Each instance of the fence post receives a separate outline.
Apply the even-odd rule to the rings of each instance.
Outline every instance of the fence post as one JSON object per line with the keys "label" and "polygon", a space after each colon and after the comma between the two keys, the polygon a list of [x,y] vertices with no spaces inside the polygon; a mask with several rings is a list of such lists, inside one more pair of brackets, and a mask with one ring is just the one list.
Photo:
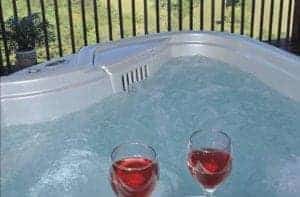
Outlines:
{"label": "fence post", "polygon": [[300,1],[298,0],[296,0],[294,6],[295,6],[294,9],[293,26],[292,39],[292,43],[296,51],[300,52]]}

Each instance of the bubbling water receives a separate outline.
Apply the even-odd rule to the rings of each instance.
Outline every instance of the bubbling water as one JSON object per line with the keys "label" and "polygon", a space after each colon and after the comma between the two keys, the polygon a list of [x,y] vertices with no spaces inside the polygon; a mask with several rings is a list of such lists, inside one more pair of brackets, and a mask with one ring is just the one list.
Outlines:
{"label": "bubbling water", "polygon": [[222,129],[231,136],[233,143],[233,165],[231,174],[222,186],[217,189],[217,195],[224,196],[275,196],[294,197],[299,196],[300,183],[299,178],[300,136],[300,103],[285,97],[264,84],[253,75],[242,72],[227,64],[204,57],[198,56],[174,58],[163,64],[160,71],[135,87],[133,91],[114,95],[83,111],[77,112],[54,121],[32,125],[25,125],[1,128],[1,196],[8,196],[12,197],[23,196],[33,197],[72,196],[114,196],[108,180],[110,164],[109,156],[114,146],[123,142],[134,141],[140,141],[153,146],[159,156],[160,178],[153,195],[159,197],[194,195],[201,194],[199,185],[191,177],[186,166],[188,136],[197,129],[217,130]]}

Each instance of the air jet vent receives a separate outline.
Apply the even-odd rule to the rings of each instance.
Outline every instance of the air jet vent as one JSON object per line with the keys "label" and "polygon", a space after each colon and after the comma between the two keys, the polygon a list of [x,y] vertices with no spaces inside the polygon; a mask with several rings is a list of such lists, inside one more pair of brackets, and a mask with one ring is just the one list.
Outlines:
{"label": "air jet vent", "polygon": [[123,74],[121,78],[123,90],[128,92],[133,86],[135,84],[138,82],[145,80],[148,76],[148,66],[146,65],[142,65],[144,66],[140,66],[128,72]]}

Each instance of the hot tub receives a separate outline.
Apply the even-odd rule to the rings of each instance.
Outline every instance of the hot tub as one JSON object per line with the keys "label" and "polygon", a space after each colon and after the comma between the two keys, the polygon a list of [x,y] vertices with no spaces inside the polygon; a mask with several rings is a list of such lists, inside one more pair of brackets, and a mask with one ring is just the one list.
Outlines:
{"label": "hot tub", "polygon": [[234,162],[232,175],[225,184],[218,189],[218,196],[298,196],[300,192],[299,168],[300,164],[300,58],[270,46],[245,37],[221,33],[203,32],[184,32],[159,34],[90,46],[83,48],[76,54],[26,69],[1,79],[1,194],[5,196],[113,196],[107,177],[110,150],[117,144],[126,141],[140,141],[153,145],[160,156],[161,174],[154,196],[178,196],[195,195],[200,193],[199,187],[188,174],[185,164],[186,140],[190,133],[197,129],[224,130],[232,137],[234,144]]}

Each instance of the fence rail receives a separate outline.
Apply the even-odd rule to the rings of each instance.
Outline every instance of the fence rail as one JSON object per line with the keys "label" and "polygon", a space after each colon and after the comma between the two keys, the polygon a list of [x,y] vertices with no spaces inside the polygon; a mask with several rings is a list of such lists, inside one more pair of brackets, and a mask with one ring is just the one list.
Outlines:
{"label": "fence rail", "polygon": [[[295,18],[300,15],[295,7],[300,5],[298,0],[136,0],[42,0],[8,0],[4,1],[0,1],[0,17],[1,29],[5,30],[5,20],[12,16],[19,18],[35,12],[40,12],[43,21],[49,21],[55,28],[56,41],[49,44],[47,39],[48,29],[44,26],[43,31],[46,37],[44,46],[38,49],[39,61],[42,61],[76,52],[80,48],[89,44],[96,43],[103,41],[121,39],[125,37],[151,33],[157,33],[165,31],[198,30],[225,31],[245,35],[273,44],[278,45],[283,42],[300,46],[299,41],[299,19]],[[1,73],[13,70],[14,58],[14,53],[8,50],[8,44],[6,40],[6,36],[3,32],[0,48],[0,65]]]}

